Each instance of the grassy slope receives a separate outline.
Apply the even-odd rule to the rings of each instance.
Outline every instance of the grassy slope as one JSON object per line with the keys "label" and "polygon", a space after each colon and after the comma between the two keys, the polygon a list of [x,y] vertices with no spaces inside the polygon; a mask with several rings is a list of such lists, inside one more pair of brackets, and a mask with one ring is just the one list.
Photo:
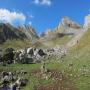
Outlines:
{"label": "grassy slope", "polygon": [[60,45],[64,45],[66,43],[71,39],[69,38],[71,37],[65,36],[61,38],[57,37],[51,40],[48,40],[44,42],[45,41],[41,41],[41,40],[36,42],[33,46],[33,47],[40,48],[52,48]]}
{"label": "grassy slope", "polygon": [[[59,37],[59,36],[57,36],[49,40],[47,40],[47,38],[44,38],[45,41],[42,40],[40,40],[40,42],[35,43],[35,47],[37,47],[37,48],[53,48],[53,47],[60,46],[60,45],[63,45],[66,44],[72,38],[68,36]],[[52,36],[52,35],[51,35]],[[48,38],[49,38],[49,37]]]}
{"label": "grassy slope", "polygon": [[[79,88],[76,90],[90,90],[90,30],[88,30],[82,38],[79,43],[70,49],[67,56],[64,58],[60,60],[59,59],[59,64],[56,59],[57,58],[52,58],[51,60],[53,61],[46,66],[50,69],[59,69],[61,71],[66,71],[64,72],[70,75],[71,74],[73,75],[70,77],[73,82],[75,86],[75,87]],[[70,70],[69,65],[69,64],[73,64],[72,68]],[[84,67],[82,66],[86,66],[85,68],[88,70],[85,72],[83,70]],[[84,73],[83,72],[86,73],[86,76],[82,74]],[[55,40],[56,43],[54,44],[57,44],[57,40]]]}
{"label": "grassy slope", "polygon": [[72,50],[73,51],[75,51],[77,49],[79,51],[83,51],[88,53],[88,49],[90,51],[89,47],[90,49],[90,28],[85,34],[78,44],[73,47]]}
{"label": "grassy slope", "polygon": [[[52,69],[59,69],[60,71],[64,71],[66,73],[70,75],[71,74],[73,75],[70,77],[73,82],[74,82],[75,86],[75,87],[79,88],[76,90],[90,90],[90,31],[89,29],[84,36],[78,44],[79,45],[77,45],[70,49],[70,50],[67,56],[64,58],[58,61],[60,62],[58,63],[55,58],[50,59],[52,60],[52,62],[47,64],[47,68]],[[41,65],[42,64],[38,64],[24,65],[20,65],[16,64],[18,65],[11,65],[7,67],[9,68],[5,67],[0,66],[2,67],[0,67],[0,71],[4,69],[5,70],[9,70],[13,71],[16,70],[20,70],[23,66],[25,70],[30,74],[31,71],[35,70],[40,69]],[[42,82],[38,80],[38,78],[36,78],[33,76],[28,75],[27,77],[29,81],[28,85],[26,85],[28,86],[23,89],[26,90],[33,90],[33,88],[36,84],[37,86],[39,82],[40,82]],[[81,70],[83,67],[83,65],[86,65],[87,70],[89,70],[89,72],[87,72],[85,73],[89,76],[86,76],[82,75],[82,71]],[[69,64],[73,64],[72,68],[69,68]],[[45,81],[41,81],[43,82],[41,83],[47,82]],[[73,76],[77,76],[76,78]]]}
{"label": "grassy slope", "polygon": [[[15,72],[16,71],[20,71],[23,67],[24,70],[28,72],[28,75],[24,76],[25,77],[29,80],[27,87],[23,88],[23,90],[33,90],[34,85],[37,85],[38,83],[38,79],[33,76],[31,76],[31,72],[34,70],[36,70],[40,68],[40,64],[33,64],[29,65],[23,64],[24,65],[20,64],[16,64],[14,65],[10,65],[5,67],[1,66],[0,67],[0,71],[11,71]],[[23,77],[23,76],[22,75],[22,77]]]}
{"label": "grassy slope", "polygon": [[[74,46],[74,47],[70,49],[68,56],[64,58],[66,59],[63,59],[67,62],[63,63],[66,65],[70,63],[73,63],[74,64],[75,74],[81,75],[81,74],[80,71],[81,73],[80,69],[82,69],[84,64],[85,65],[86,65],[87,70],[89,70],[87,73],[88,75],[88,77],[82,76],[78,79],[74,79],[75,84],[79,89],[80,90],[89,90],[90,89],[90,30],[88,30],[78,44]],[[74,71],[73,72],[74,74]]]}
{"label": "grassy slope", "polygon": [[20,49],[26,47],[30,47],[31,46],[31,42],[28,40],[22,40],[24,41],[18,40],[7,40],[5,43],[1,44],[0,43],[0,48],[4,49],[7,48],[11,47],[15,49]]}
{"label": "grassy slope", "polygon": [[61,38],[58,37],[46,42],[47,43],[46,46],[50,48],[50,47],[54,47],[58,45],[62,45],[68,42],[70,38],[67,36],[65,36]]}

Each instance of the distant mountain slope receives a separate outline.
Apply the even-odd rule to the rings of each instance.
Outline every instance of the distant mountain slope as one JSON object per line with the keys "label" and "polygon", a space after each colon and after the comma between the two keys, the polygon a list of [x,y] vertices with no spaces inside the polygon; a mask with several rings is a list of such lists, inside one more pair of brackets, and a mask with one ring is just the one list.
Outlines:
{"label": "distant mountain slope", "polygon": [[0,49],[4,49],[3,50],[7,48],[11,48],[11,47],[15,49],[15,50],[22,49],[23,48],[24,49],[25,47],[29,47],[32,46],[32,42],[29,40],[18,40],[20,39],[16,40],[14,39],[12,40],[8,40],[1,44],[0,45]]}
{"label": "distant mountain slope", "polygon": [[[1,23],[0,24],[0,43],[5,42],[7,40],[11,40],[15,39],[18,40],[16,39],[20,40],[29,39],[27,40],[37,39],[38,37],[38,36],[34,30],[31,26],[29,27],[30,26],[23,27],[25,26],[16,27],[18,28],[14,27],[8,23],[7,24]],[[26,32],[27,32],[27,33],[26,34]]]}
{"label": "distant mountain slope", "polygon": [[[85,21],[83,27],[80,33],[79,33],[75,36],[75,38],[72,39],[68,44],[69,46],[71,46],[72,48],[71,49],[73,48],[74,49],[78,48],[79,51],[80,49],[85,49],[87,51],[87,49],[85,49],[87,47],[90,50],[89,48],[90,48],[90,14],[85,17]],[[70,44],[72,44],[70,45]],[[72,46],[73,46],[73,47]]]}
{"label": "distant mountain slope", "polygon": [[35,43],[39,37],[38,36],[34,29],[30,26],[22,26],[14,27],[8,23],[4,24],[5,23],[0,23],[0,48],[4,49],[10,47],[15,48],[13,49],[18,49],[28,47],[30,47],[34,41]]}
{"label": "distant mountain slope", "polygon": [[74,46],[70,49],[75,52],[76,51],[80,51],[80,53],[84,53],[85,54],[90,52],[90,29],[88,29],[84,34],[80,41]]}
{"label": "distant mountain slope", "polygon": [[[66,57],[64,59],[68,61],[69,62],[78,63],[76,62],[83,64],[90,65],[89,63],[90,61],[90,29],[88,29],[84,34],[80,40],[79,40],[77,44],[76,44],[72,47],[68,49],[68,53]],[[78,61],[77,62],[77,60],[78,60]]]}
{"label": "distant mountain slope", "polygon": [[67,17],[63,17],[65,18],[62,18],[61,22],[59,24],[55,29],[51,30],[50,29],[46,30],[47,31],[43,33],[41,38],[40,39],[41,42],[47,47],[54,47],[58,45],[62,45],[67,43],[68,41],[76,36],[80,33],[82,32],[82,27],[78,24]]}
{"label": "distant mountain slope", "polygon": [[39,38],[38,37],[38,36],[35,30],[34,31],[34,27],[33,29],[32,26],[25,25],[23,26],[19,26],[18,29],[19,30],[23,32],[26,36],[27,38],[31,40]]}
{"label": "distant mountain slope", "polygon": [[5,24],[1,23],[0,26],[0,43],[4,42],[8,39],[12,40],[13,39],[22,39],[26,38],[25,34],[23,32],[19,32],[17,29],[13,27],[9,24]]}

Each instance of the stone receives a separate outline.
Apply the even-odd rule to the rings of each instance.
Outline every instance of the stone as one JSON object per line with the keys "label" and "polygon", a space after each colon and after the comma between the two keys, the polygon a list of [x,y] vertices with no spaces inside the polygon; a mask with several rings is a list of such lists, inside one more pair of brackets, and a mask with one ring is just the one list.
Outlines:
{"label": "stone", "polygon": [[80,25],[73,21],[68,17],[63,17],[57,29],[59,31],[57,32],[64,33],[69,33],[67,32],[72,33],[70,32],[74,30],[68,31],[70,30],[66,30],[66,29],[71,28],[76,29],[80,29],[82,27]]}
{"label": "stone", "polygon": [[84,28],[90,28],[90,14],[88,14],[85,18],[84,24]]}

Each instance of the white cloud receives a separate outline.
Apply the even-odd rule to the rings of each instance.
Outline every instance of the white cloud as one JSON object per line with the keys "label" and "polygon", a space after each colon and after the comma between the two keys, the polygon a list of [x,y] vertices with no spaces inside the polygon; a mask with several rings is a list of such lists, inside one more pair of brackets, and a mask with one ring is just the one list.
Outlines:
{"label": "white cloud", "polygon": [[32,25],[32,21],[29,21],[28,25],[29,23],[30,27]]}
{"label": "white cloud", "polygon": [[30,14],[29,15],[29,16],[32,20],[34,17],[34,16]]}
{"label": "white cloud", "polygon": [[33,3],[37,5],[44,5],[51,6],[52,2],[51,0],[34,0]]}
{"label": "white cloud", "polygon": [[8,23],[13,24],[14,23],[21,24],[25,24],[26,16],[22,13],[18,13],[14,11],[15,12],[12,12],[6,9],[0,9],[0,22]]}

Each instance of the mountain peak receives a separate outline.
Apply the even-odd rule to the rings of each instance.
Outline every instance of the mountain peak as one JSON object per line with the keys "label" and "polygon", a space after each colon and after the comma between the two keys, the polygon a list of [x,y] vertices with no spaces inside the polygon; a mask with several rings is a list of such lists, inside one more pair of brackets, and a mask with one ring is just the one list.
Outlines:
{"label": "mountain peak", "polygon": [[76,28],[76,29],[82,27],[80,25],[70,19],[70,18],[66,16],[62,18],[60,25],[64,26],[65,27]]}

